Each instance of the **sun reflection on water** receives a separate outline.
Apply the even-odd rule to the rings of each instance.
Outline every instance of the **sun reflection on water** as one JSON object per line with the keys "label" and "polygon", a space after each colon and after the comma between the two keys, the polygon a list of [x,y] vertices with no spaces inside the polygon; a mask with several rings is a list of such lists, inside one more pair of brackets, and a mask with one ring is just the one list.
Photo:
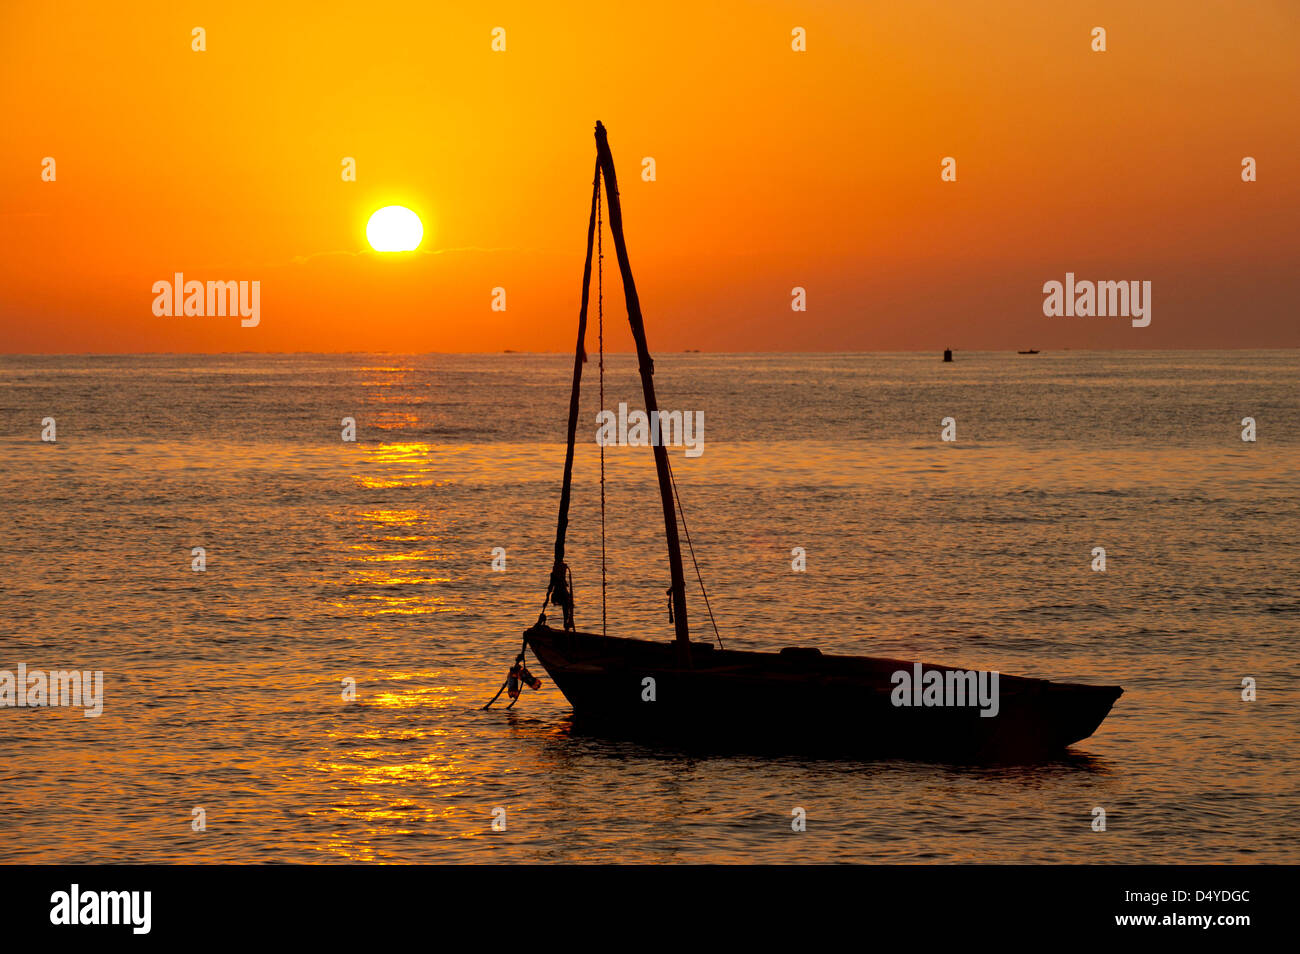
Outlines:
{"label": "sun reflection on water", "polygon": [[424,835],[435,830],[450,838],[483,838],[482,819],[465,806],[450,806],[440,792],[460,790],[468,781],[488,779],[493,772],[489,760],[475,760],[445,723],[464,707],[470,687],[447,684],[450,675],[442,670],[408,671],[380,670],[371,677],[384,688],[364,693],[357,703],[379,720],[363,728],[339,727],[329,733],[330,752],[347,756],[315,760],[309,768],[320,775],[323,801],[305,811],[306,815],[339,832],[355,833],[355,838],[337,835],[318,846],[319,852],[356,862],[379,862],[397,860],[397,839]]}
{"label": "sun reflection on water", "polygon": [[[347,578],[334,585],[342,593],[327,604],[360,617],[415,615],[461,611],[463,607],[451,601],[446,588],[456,580],[441,569],[449,565],[455,554],[447,548],[438,510],[433,507],[405,507],[370,506],[347,515],[345,519],[351,542],[344,544]],[[360,458],[351,479],[359,486],[371,490],[393,490],[407,488],[434,488],[451,484],[433,475],[434,447],[426,442],[413,441],[359,446]]]}

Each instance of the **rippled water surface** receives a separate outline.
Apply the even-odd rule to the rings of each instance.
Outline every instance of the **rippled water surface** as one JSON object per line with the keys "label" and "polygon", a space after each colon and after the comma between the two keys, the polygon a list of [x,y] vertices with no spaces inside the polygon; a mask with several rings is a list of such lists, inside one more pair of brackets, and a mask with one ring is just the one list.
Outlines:
{"label": "rippled water surface", "polygon": [[[544,595],[558,499],[571,358],[559,355],[0,356],[0,668],[104,670],[105,712],[0,707],[0,861],[763,861],[1295,862],[1300,856],[1296,632],[1300,611],[1300,356],[1295,352],[1073,354],[961,354],[948,366],[935,355],[659,356],[656,379],[665,407],[705,411],[704,455],[672,455],[690,530],[723,639],[735,649],[805,645],[1126,687],[1099,732],[1050,765],[987,767],[675,753],[570,734],[568,704],[549,683],[510,711],[478,709],[496,690]],[[649,450],[613,447],[607,454],[608,632],[668,640],[662,520]],[[580,626],[600,627],[599,498],[593,363],[588,376],[570,541]],[[605,406],[642,406],[631,358],[611,357]],[[692,585],[693,622],[702,639],[707,619]],[[956,418],[957,442],[939,441],[942,418]],[[44,417],[57,419],[57,444],[39,439]],[[807,832],[789,830],[794,806],[807,809]],[[807,549],[807,573],[791,571],[792,548]],[[1256,418],[1259,441],[1241,441],[1241,420]],[[357,419],[357,442],[339,439],[344,416]],[[1258,701],[1241,700],[1242,677],[1258,680]],[[207,571],[191,571],[191,548],[206,548]],[[1089,569],[1096,546],[1106,547],[1108,572]],[[507,808],[507,831],[490,830],[494,808]],[[492,572],[493,548],[506,548],[506,572]],[[1093,808],[1105,808],[1107,831],[1092,831]],[[191,830],[196,807],[205,810],[207,831]],[[356,679],[357,701],[341,698],[347,678]]]}

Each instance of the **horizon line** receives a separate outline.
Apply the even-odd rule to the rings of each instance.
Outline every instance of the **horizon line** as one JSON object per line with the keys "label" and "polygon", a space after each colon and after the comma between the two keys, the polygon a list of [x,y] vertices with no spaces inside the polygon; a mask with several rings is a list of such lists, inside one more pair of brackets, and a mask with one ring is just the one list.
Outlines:
{"label": "horizon line", "polygon": [[[450,351],[364,350],[248,350],[226,351],[106,351],[18,352],[0,351],[0,357],[113,357],[283,355],[459,355],[476,356],[531,355],[573,355],[573,349],[551,350],[500,349],[489,351],[462,350]],[[654,356],[693,354],[724,356],[733,355],[821,355],[890,354],[943,354],[944,348],[934,349],[866,349],[834,350],[761,350],[743,351],[692,349],[655,351]],[[1053,353],[1120,353],[1282,351],[1300,351],[1300,345],[1288,346],[1236,347],[1092,348],[1044,348],[1032,349],[1039,355]],[[951,348],[954,354],[1021,354],[1013,349],[975,348]],[[605,351],[606,356],[636,356],[636,351]]]}

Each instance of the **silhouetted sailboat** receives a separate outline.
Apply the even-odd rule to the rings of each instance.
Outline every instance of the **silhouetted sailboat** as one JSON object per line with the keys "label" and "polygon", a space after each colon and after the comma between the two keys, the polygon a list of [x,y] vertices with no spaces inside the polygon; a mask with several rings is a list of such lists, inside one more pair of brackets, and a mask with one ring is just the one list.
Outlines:
{"label": "silhouetted sailboat", "polygon": [[[552,569],[541,616],[524,634],[524,649],[530,648],[573,707],[575,722],[611,732],[654,738],[795,749],[835,755],[888,754],[965,758],[1036,757],[1054,752],[1093,733],[1122,692],[1120,687],[1067,684],[884,658],[825,654],[814,648],[787,648],[777,652],[727,650],[690,639],[674,480],[664,443],[652,443],[664,519],[669,569],[669,613],[676,635],[671,643],[577,631],[565,549],[592,266],[602,178],[649,420],[658,413],[651,358],[625,243],[615,169],[604,126],[596,123],[597,155],[568,422],[567,446]],[[546,608],[561,607],[562,629],[547,624]],[[516,696],[523,663],[521,649],[510,694]]]}

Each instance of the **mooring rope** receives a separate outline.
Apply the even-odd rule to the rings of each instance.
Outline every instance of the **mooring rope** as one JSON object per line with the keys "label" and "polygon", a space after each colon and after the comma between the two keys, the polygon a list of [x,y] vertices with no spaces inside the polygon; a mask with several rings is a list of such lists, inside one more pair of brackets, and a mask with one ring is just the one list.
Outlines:
{"label": "mooring rope", "polygon": [[[506,679],[493,697],[485,705],[481,707],[481,711],[489,709],[492,704],[498,699],[501,693],[505,691],[510,680],[509,674]],[[523,660],[525,656],[527,648],[527,638],[525,635],[517,660]],[[511,708],[517,700],[515,698],[507,708]]]}
{"label": "mooring rope", "polygon": [[[705,587],[695,555],[684,512],[671,466],[671,462],[669,462],[668,470],[682,526],[688,544],[688,548],[701,590],[706,608],[720,649],[724,648],[711,608]],[[671,602],[670,604],[670,619],[671,617]]]}

